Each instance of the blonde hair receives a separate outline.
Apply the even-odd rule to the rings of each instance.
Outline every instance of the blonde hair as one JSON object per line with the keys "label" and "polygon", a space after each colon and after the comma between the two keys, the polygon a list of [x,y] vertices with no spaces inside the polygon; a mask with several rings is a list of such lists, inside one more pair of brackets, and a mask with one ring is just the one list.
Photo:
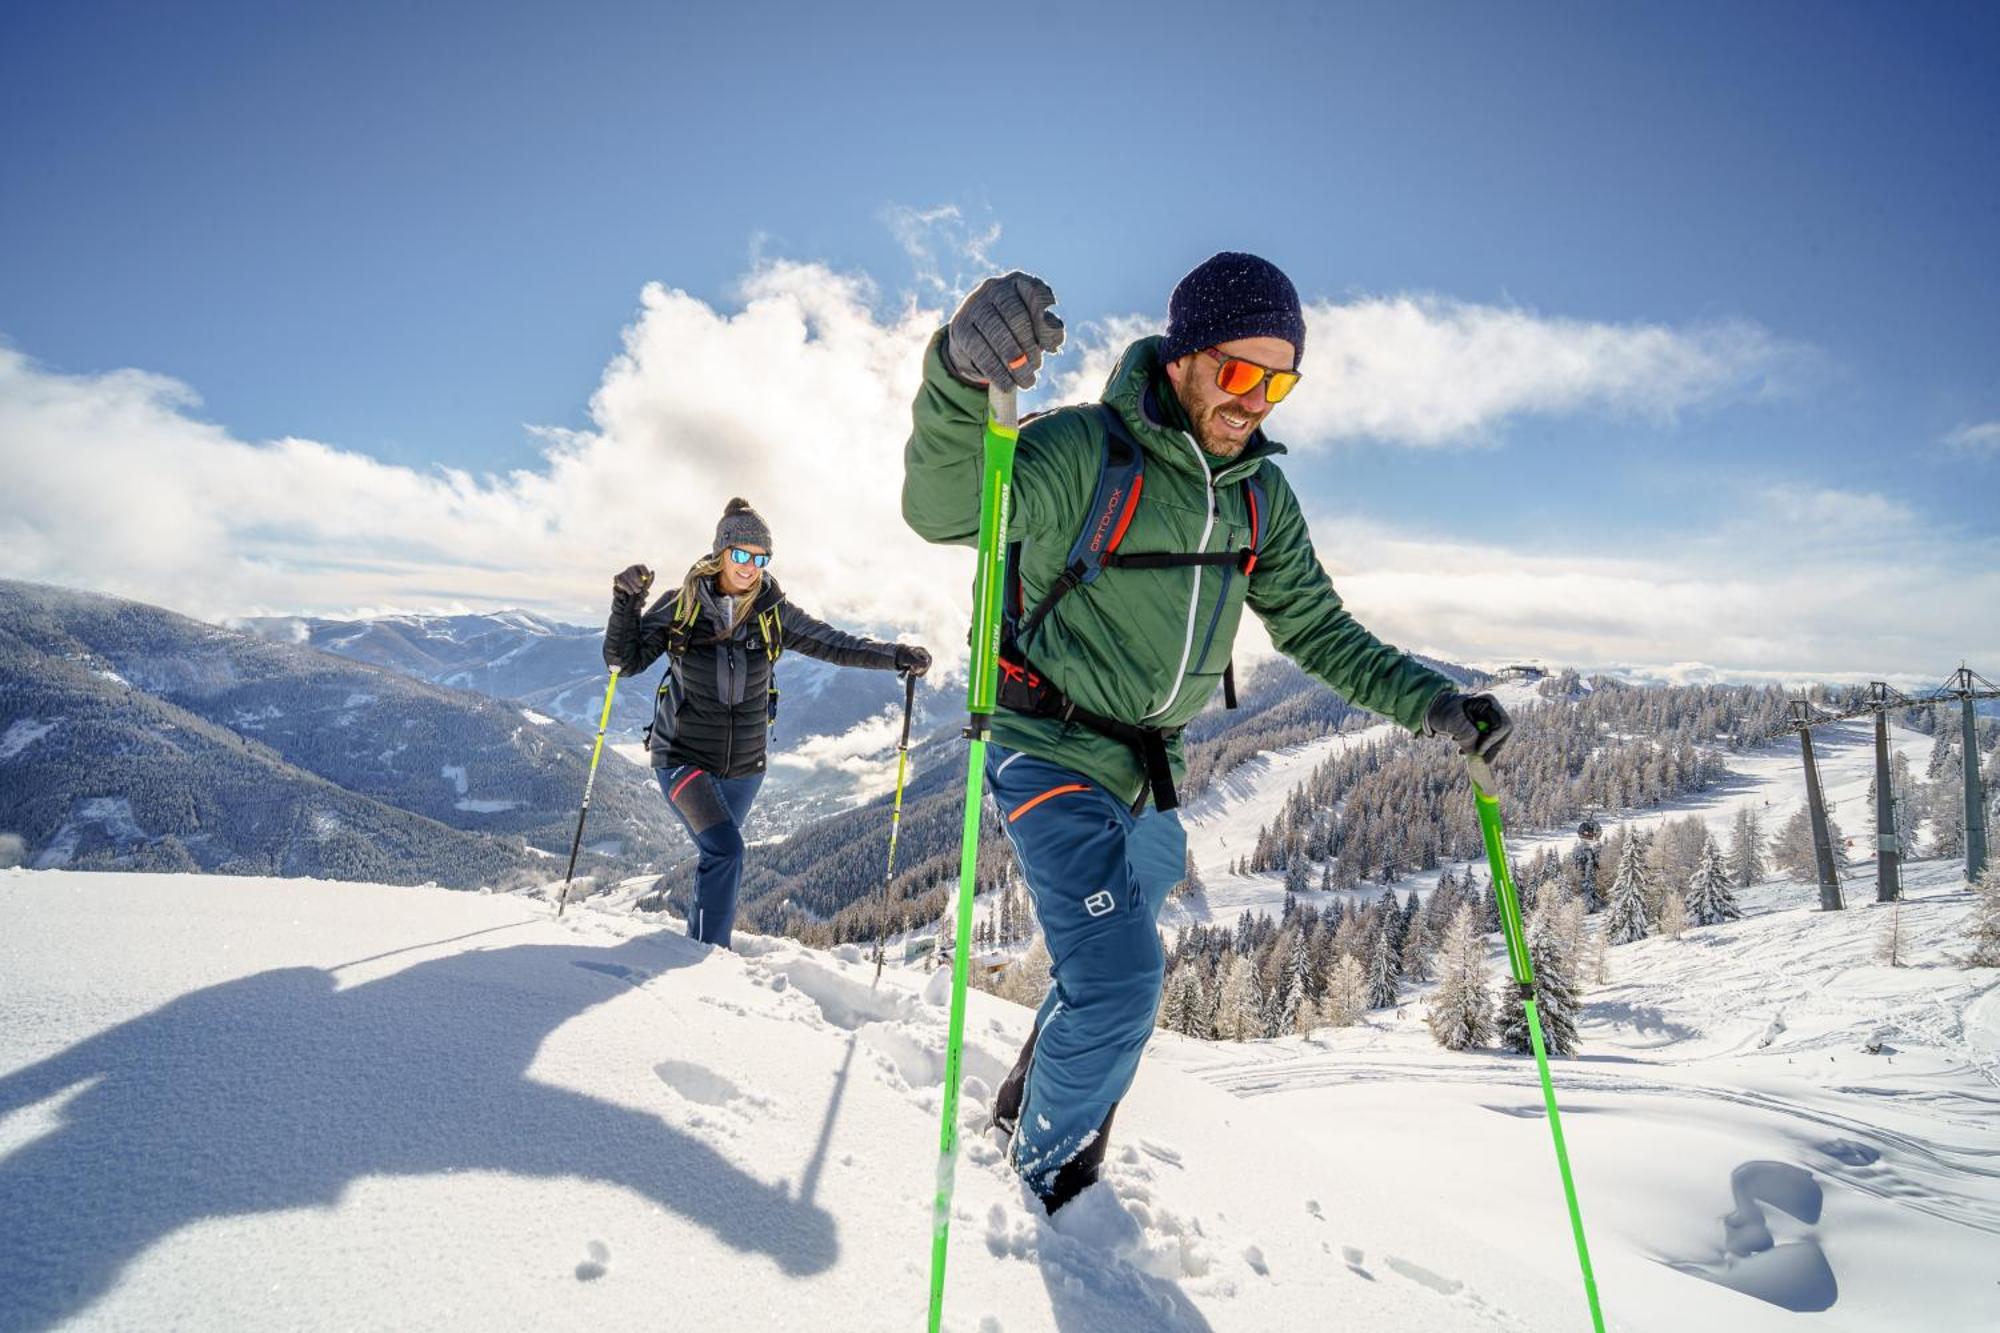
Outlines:
{"label": "blonde hair", "polygon": [[[697,586],[702,579],[714,579],[723,569],[723,554],[718,551],[698,559],[689,569],[682,584],[678,606],[684,611],[690,607],[699,605]],[[724,627],[724,633],[732,632],[749,613],[757,595],[758,589],[754,584],[751,589],[730,599],[730,623]],[[722,592],[719,583],[716,591]]]}

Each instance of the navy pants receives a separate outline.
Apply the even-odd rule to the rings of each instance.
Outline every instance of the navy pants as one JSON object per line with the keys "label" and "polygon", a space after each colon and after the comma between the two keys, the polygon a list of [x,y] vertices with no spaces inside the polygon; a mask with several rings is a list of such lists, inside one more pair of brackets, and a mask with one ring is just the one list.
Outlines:
{"label": "navy pants", "polygon": [[688,918],[689,935],[700,942],[730,946],[745,852],[741,830],[765,776],[762,771],[742,778],[720,779],[691,765],[653,770],[673,810],[687,828],[697,848],[696,887]]}
{"label": "navy pants", "polygon": [[1020,1115],[1010,1148],[1010,1163],[1037,1193],[1049,1197],[1057,1171],[1091,1144],[1109,1111],[1128,1091],[1154,1024],[1165,968],[1156,923],[1168,892],[1185,874],[1186,836],[1176,813],[1149,810],[1135,817],[1126,803],[1072,770],[1034,756],[989,745],[986,776],[1025,879],[1051,958],[1052,989],[1041,1007]]}

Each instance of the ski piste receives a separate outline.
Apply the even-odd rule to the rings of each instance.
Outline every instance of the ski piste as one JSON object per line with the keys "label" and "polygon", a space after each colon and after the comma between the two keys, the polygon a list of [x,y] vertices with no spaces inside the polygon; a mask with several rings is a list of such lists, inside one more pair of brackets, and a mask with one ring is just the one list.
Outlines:
{"label": "ski piste", "polygon": [[941,1323],[950,1216],[959,1147],[957,1119],[975,879],[986,741],[996,697],[1001,623],[1002,560],[1006,545],[1014,459],[1018,438],[1018,417],[1015,390],[989,385],[988,414],[984,437],[979,539],[968,690],[968,763],[953,955],[951,997],[934,1202],[929,1331],[938,1333]]}
{"label": "ski piste", "polygon": [[609,679],[590,761],[576,828],[556,914],[559,919],[563,915],[574,872],[609,718],[621,668],[615,665],[610,667]]}
{"label": "ski piste", "polygon": [[1595,1333],[1604,1333],[1603,1317],[1549,1069],[1540,1017],[1534,996],[1532,963],[1525,941],[1518,900],[1505,853],[1496,784],[1489,763],[1476,755],[1467,755],[1467,763],[1514,979],[1522,988],[1526,1021],[1537,1065],[1548,1120],[1578,1254],[1578,1258]]}

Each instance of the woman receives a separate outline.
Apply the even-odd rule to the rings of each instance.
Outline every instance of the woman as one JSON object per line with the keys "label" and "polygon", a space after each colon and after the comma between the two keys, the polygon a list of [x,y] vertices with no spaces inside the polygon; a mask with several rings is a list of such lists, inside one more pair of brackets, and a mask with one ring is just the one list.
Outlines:
{"label": "woman", "polygon": [[767,734],[777,706],[772,667],[782,650],[795,650],[835,664],[925,674],[932,659],[923,647],[874,641],[840,632],[798,609],[765,571],[773,551],[770,529],[746,500],[731,499],[715,531],[711,552],[691,567],[678,593],[662,596],[642,617],[641,608],[654,574],[642,564],[617,574],[604,647],[604,661],[629,676],[642,672],[664,653],[671,658],[648,733],[649,758],[662,789],[699,851],[689,927],[693,938],[726,947],[730,944],[745,846],[740,830],[765,776]]}

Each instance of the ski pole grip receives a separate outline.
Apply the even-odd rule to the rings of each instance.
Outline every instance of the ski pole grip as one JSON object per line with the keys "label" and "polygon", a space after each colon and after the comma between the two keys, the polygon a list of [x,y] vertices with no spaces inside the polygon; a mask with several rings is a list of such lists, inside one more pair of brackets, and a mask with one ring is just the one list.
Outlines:
{"label": "ski pole grip", "polygon": [[988,390],[989,415],[995,424],[1010,430],[1018,428],[1017,390],[1013,387],[989,383]]}

